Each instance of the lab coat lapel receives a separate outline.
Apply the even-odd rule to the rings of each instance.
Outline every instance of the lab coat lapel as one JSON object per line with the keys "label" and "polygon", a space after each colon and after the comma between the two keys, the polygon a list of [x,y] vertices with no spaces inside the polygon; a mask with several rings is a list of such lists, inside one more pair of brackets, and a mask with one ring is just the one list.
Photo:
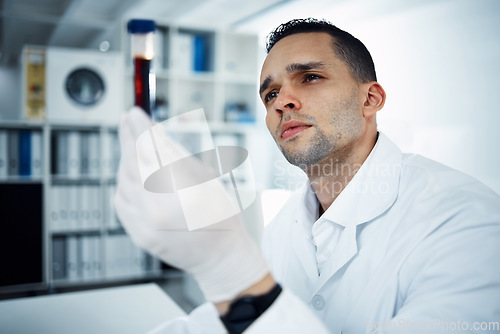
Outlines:
{"label": "lab coat lapel", "polygon": [[322,271],[320,276],[316,283],[315,288],[315,293],[317,293],[326,282],[334,275],[348,262],[356,255],[358,251],[356,239],[356,225],[352,226],[349,226],[345,228],[340,239],[336,248],[335,254],[331,255]]}
{"label": "lab coat lapel", "polygon": [[300,263],[306,275],[313,284],[318,280],[318,270],[315,257],[315,248],[312,241],[311,230],[311,226],[317,218],[318,208],[318,203],[311,186],[309,184],[309,187],[305,188],[301,202],[301,205],[304,205],[305,210],[297,210],[294,222],[292,233],[293,242],[292,245],[294,252]]}
{"label": "lab coat lapel", "polygon": [[299,259],[300,264],[306,275],[312,283],[316,282],[318,278],[318,268],[316,264],[315,253],[314,245],[312,243],[309,238],[307,238],[301,230],[300,226],[296,226],[293,231],[293,249],[297,258]]}
{"label": "lab coat lapel", "polygon": [[358,253],[357,226],[369,222],[384,212],[393,204],[397,197],[402,159],[402,152],[380,132],[377,144],[363,165],[348,185],[335,200],[328,210],[324,213],[323,217],[331,222],[344,226],[344,230],[335,251],[330,257],[315,286],[315,294],[319,291],[327,281],[331,278]]}

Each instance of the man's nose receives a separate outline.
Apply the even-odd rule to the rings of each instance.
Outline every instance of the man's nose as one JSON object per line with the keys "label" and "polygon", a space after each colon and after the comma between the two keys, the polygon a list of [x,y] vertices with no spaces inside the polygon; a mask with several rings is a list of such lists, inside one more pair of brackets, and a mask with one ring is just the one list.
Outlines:
{"label": "man's nose", "polygon": [[275,108],[277,112],[281,113],[291,110],[296,111],[300,109],[301,105],[298,98],[297,92],[289,85],[285,85],[280,88],[279,93],[275,101]]}

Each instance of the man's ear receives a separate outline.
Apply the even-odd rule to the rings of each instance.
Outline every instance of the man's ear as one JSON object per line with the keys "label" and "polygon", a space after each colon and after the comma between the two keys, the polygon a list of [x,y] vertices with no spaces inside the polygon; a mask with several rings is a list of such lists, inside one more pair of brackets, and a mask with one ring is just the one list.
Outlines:
{"label": "man's ear", "polygon": [[363,106],[363,117],[369,117],[374,116],[376,112],[384,106],[386,98],[386,94],[382,86],[377,82],[373,81],[365,84],[364,85],[365,98]]}

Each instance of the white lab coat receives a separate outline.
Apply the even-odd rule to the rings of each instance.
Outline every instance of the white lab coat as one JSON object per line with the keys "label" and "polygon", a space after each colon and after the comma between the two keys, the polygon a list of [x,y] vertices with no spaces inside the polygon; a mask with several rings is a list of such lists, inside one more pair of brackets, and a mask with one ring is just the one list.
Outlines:
{"label": "white lab coat", "polygon": [[[285,205],[278,216],[266,229],[263,240],[263,250],[276,280],[282,284],[284,291],[273,305],[246,330],[247,334],[296,333],[378,333],[415,332],[449,333],[453,332],[500,333],[500,197],[471,177],[420,156],[404,154],[381,133],[376,145],[359,171],[326,212],[318,220],[318,203],[309,185],[296,193]],[[216,334],[225,332],[212,305],[206,303],[181,322],[175,321],[164,324],[152,333],[200,334],[205,333]]]}

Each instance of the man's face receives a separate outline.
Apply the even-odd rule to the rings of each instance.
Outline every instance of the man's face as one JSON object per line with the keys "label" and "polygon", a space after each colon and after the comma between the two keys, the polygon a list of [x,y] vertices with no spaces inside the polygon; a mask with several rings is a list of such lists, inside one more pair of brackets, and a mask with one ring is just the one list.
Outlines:
{"label": "man's face", "polygon": [[357,142],[363,131],[364,126],[362,112],[363,97],[359,92],[359,85],[352,76],[346,64],[337,57],[333,49],[331,36],[325,33],[300,33],[285,37],[272,48],[263,64],[260,80],[260,96],[267,110],[266,121],[267,127],[281,150],[289,162],[302,168],[333,159],[342,161],[355,151]]}

